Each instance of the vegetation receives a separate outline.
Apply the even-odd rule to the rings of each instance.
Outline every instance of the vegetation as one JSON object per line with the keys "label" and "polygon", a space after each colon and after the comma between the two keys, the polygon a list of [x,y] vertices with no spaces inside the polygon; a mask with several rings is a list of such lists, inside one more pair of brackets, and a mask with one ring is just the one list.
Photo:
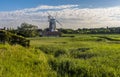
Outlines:
{"label": "vegetation", "polygon": [[[66,34],[120,34],[120,27],[108,27],[104,28],[81,28],[83,29],[79,28],[75,30],[71,29],[64,29],[62,28],[58,29],[58,34],[59,32],[61,37],[61,33]],[[49,33],[49,28],[45,28],[44,30],[40,29],[38,29],[38,26],[26,23],[22,23],[17,29],[10,29],[12,28],[6,30],[12,33],[26,37],[31,37],[44,36],[42,35],[46,32],[48,32],[48,35],[47,36],[51,35]]]}
{"label": "vegetation", "polygon": [[4,30],[0,30],[0,43],[6,44],[4,43],[6,42],[12,45],[17,44],[19,44],[25,47],[29,47],[30,40],[27,39],[19,35],[14,34],[10,32]]}
{"label": "vegetation", "polygon": [[120,27],[112,27],[108,28],[109,27],[105,28],[86,28],[74,30],[70,29],[60,29],[61,31],[62,32],[66,34],[120,34]]}
{"label": "vegetation", "polygon": [[54,77],[56,75],[54,71],[53,72],[47,62],[47,59],[44,53],[42,53],[39,49],[39,51],[33,48],[27,48],[27,49],[23,47],[16,45],[17,46],[4,45],[0,45],[0,77],[50,77],[48,76]]}
{"label": "vegetation", "polygon": [[38,27],[34,25],[26,23],[22,23],[20,27],[17,28],[16,33],[19,35],[21,35],[25,37],[33,37],[38,36],[38,32],[37,31]]}
{"label": "vegetation", "polygon": [[18,45],[13,46],[7,45],[9,44],[4,45],[0,44],[0,77],[119,77],[120,75],[120,35],[118,34],[115,35],[111,34],[112,35],[104,34],[105,35],[99,34],[90,34],[85,35],[81,34],[82,35],[76,34],[65,34],[64,37],[43,37],[29,38],[29,39],[31,42],[31,47],[29,48],[25,48]]}

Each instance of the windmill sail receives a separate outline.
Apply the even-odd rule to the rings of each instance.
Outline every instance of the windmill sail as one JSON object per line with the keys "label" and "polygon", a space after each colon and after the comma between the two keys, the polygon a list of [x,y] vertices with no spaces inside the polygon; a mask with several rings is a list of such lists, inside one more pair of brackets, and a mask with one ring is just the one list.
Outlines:
{"label": "windmill sail", "polygon": [[57,19],[56,22],[62,26],[62,25]]}

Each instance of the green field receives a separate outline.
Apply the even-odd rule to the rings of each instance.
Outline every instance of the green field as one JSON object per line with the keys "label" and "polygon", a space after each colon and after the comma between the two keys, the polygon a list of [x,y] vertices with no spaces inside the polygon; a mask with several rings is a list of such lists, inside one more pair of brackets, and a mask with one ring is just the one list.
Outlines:
{"label": "green field", "polygon": [[29,48],[25,48],[21,46],[17,45],[15,45],[11,46],[7,44],[5,45],[0,44],[0,77],[120,77],[120,35],[116,34],[106,35],[99,34],[95,35],[91,34],[92,35],[76,35],[72,34],[74,35],[63,35],[63,37],[44,37],[28,38],[31,40],[31,44]]}

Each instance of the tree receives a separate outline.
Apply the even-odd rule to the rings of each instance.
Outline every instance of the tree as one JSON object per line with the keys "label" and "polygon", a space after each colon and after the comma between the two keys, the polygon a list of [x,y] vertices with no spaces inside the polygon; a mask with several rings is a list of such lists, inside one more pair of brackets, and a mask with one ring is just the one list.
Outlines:
{"label": "tree", "polygon": [[38,35],[38,31],[37,33],[38,27],[37,26],[30,24],[26,23],[22,23],[20,27],[17,28],[17,34],[21,35],[25,37],[34,37]]}

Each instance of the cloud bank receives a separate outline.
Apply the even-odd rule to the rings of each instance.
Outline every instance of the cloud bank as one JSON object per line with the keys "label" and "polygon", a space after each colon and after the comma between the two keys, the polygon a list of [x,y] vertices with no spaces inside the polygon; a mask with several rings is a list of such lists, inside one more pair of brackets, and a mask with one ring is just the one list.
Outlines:
{"label": "cloud bank", "polygon": [[64,5],[54,6],[43,5],[33,8],[28,8],[20,10],[10,11],[4,11],[0,12],[0,26],[3,27],[8,27],[17,28],[15,27],[20,26],[21,23],[25,22],[36,25],[40,28],[44,28],[48,27],[48,22],[47,18],[48,14],[46,13],[50,13],[52,16],[56,16],[57,20],[59,20],[63,25],[64,26],[60,26],[58,23],[57,26],[59,28],[73,28],[71,29],[84,28],[105,27],[109,26],[112,27],[116,26],[120,26],[120,7],[116,7],[102,8],[80,8],[80,6],[78,5]]}

